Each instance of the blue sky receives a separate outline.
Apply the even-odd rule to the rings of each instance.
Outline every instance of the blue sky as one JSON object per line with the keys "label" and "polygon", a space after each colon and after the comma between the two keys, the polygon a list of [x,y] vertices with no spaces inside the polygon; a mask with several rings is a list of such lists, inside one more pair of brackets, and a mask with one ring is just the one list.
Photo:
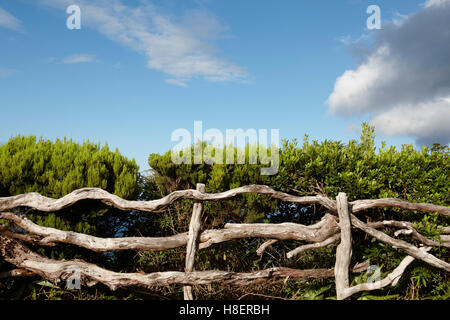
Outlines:
{"label": "blue sky", "polygon": [[[280,129],[280,138],[301,140],[306,132],[314,140],[332,139],[346,141],[360,136],[355,129],[363,121],[372,121],[377,130],[377,140],[398,146],[404,143],[429,142],[431,138],[447,144],[449,135],[445,123],[448,119],[448,78],[436,80],[436,87],[422,93],[428,100],[400,98],[402,91],[414,90],[414,86],[423,87],[421,78],[397,88],[398,79],[409,79],[395,55],[381,52],[387,42],[395,53],[395,42],[408,41],[408,26],[414,22],[428,24],[426,17],[445,11],[447,0],[378,1],[347,0],[337,1],[254,1],[204,0],[132,1],[0,0],[0,109],[3,121],[0,127],[0,142],[16,134],[31,134],[52,139],[66,136],[78,141],[89,140],[108,144],[130,158],[135,158],[142,170],[148,169],[147,158],[150,153],[167,151],[176,144],[170,140],[172,130],[183,128],[193,131],[193,120],[202,120],[204,129],[213,128]],[[382,30],[366,30],[367,6],[375,4],[381,8]],[[81,30],[70,30],[65,26],[68,15],[65,10],[72,3],[81,7]],[[384,70],[400,70],[378,81],[365,78],[365,70],[369,70],[371,75]],[[421,59],[413,56],[411,61],[438,61],[446,68],[449,64],[445,58],[425,57]],[[424,108],[434,111],[425,124],[419,115]],[[368,100],[362,97],[368,87],[372,88]],[[397,90],[386,97],[386,87]],[[383,101],[383,107],[377,106],[376,101]],[[411,119],[402,117],[410,113]],[[431,78],[439,72],[430,73]]]}

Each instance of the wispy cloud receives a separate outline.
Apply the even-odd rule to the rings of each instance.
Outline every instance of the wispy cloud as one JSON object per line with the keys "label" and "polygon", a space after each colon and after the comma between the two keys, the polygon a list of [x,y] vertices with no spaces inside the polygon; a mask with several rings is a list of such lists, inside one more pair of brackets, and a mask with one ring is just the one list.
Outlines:
{"label": "wispy cloud", "polygon": [[73,54],[62,59],[62,63],[67,64],[84,63],[91,62],[95,61],[94,56],[95,55],[85,54]]}
{"label": "wispy cloud", "polygon": [[370,36],[367,34],[362,34],[357,38],[353,39],[352,36],[348,35],[338,37],[335,39],[345,45],[354,45],[359,43],[363,41],[370,40]]}
{"label": "wispy cloud", "polygon": [[176,86],[187,87],[186,83],[183,82],[176,79],[166,79],[165,81],[166,83],[176,85]]}
{"label": "wispy cloud", "polygon": [[19,32],[24,32],[22,21],[17,18],[10,13],[5,10],[1,8],[0,9],[0,27],[2,27],[10,29]]}
{"label": "wispy cloud", "polygon": [[450,3],[450,1],[448,0],[427,0],[424,4],[425,8],[434,7],[438,7],[443,6]]}
{"label": "wispy cloud", "polygon": [[68,64],[85,63],[94,62],[96,61],[95,56],[96,55],[88,54],[74,54],[61,58],[53,57],[49,57],[41,62],[51,64]]}
{"label": "wispy cloud", "polygon": [[4,68],[0,67],[0,78],[5,78],[13,75],[17,73],[17,70],[6,68]]}
{"label": "wispy cloud", "polygon": [[[179,16],[163,13],[161,9],[146,1],[141,1],[139,6],[130,7],[124,4],[119,0],[81,0],[77,2],[81,9],[83,26],[93,28],[110,39],[128,47],[146,56],[147,60],[147,66],[151,69],[159,71],[169,76],[168,83],[175,84],[174,79],[178,85],[185,84],[195,78],[202,78],[208,81],[241,81],[247,78],[247,71],[243,68],[232,63],[220,57],[217,49],[210,43],[214,40],[220,38],[227,29],[221,25],[213,14],[204,10],[192,10]],[[41,0],[40,3],[60,9],[72,4],[73,0]]]}

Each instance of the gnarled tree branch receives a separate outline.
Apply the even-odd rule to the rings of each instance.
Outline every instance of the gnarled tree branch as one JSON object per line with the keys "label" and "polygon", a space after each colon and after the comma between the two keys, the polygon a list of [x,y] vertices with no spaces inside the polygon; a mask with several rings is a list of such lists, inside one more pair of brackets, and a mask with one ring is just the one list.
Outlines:
{"label": "gnarled tree branch", "polygon": [[[0,212],[0,218],[13,222],[28,232],[44,237],[42,240],[35,238],[37,236],[17,234],[21,240],[27,241],[28,237],[34,243],[38,243],[42,245],[50,245],[57,242],[66,243],[80,246],[95,251],[100,252],[116,250],[163,250],[175,248],[187,245],[188,233],[181,233],[176,235],[165,237],[135,237],[113,238],[101,238],[89,235],[40,226],[25,218],[10,212]],[[335,217],[327,213],[317,224],[309,226],[292,223],[270,224],[227,224],[224,229],[201,231],[199,235],[199,248],[204,249],[214,244],[236,239],[251,237],[267,237],[276,238],[282,240],[298,240],[314,242],[321,241],[339,232],[339,228]],[[12,233],[8,236],[14,236]]]}
{"label": "gnarled tree branch", "polygon": [[268,247],[277,242],[279,240],[273,239],[271,239],[264,242],[264,243],[260,245],[256,251],[257,255],[261,257],[263,257],[262,256],[264,252],[267,248]]}
{"label": "gnarled tree branch", "polygon": [[352,207],[351,213],[354,213],[372,208],[381,207],[394,207],[409,210],[429,212],[437,212],[441,214],[446,216],[450,216],[450,207],[436,205],[432,204],[420,203],[413,203],[403,200],[395,198],[383,198],[381,199],[377,199],[357,200],[349,203]]}
{"label": "gnarled tree branch", "polygon": [[256,193],[262,195],[266,195],[284,201],[302,204],[311,204],[318,203],[324,206],[330,210],[335,211],[335,201],[323,196],[310,196],[300,197],[291,195],[278,191],[264,185],[248,185],[229,190],[221,193],[203,193],[197,190],[192,189],[175,191],[160,199],[148,201],[135,201],[125,200],[104,190],[97,188],[84,188],[76,190],[59,199],[48,198],[36,193],[29,193],[8,197],[0,198],[0,211],[5,211],[20,207],[30,207],[45,212],[59,211],[72,205],[79,201],[88,199],[101,201],[106,204],[122,210],[134,210],[150,212],[155,212],[160,211],[176,201],[183,199],[192,199],[202,201],[216,201],[229,199],[238,195],[250,193]]}
{"label": "gnarled tree branch", "polygon": [[[213,270],[209,271],[177,272],[170,271],[166,272],[157,272],[148,274],[140,273],[119,273],[104,269],[96,265],[79,260],[61,261],[49,259],[33,252],[16,240],[0,236],[0,253],[7,262],[35,273],[46,279],[55,283],[61,283],[72,277],[75,270],[80,277],[81,284],[88,286],[103,283],[113,290],[122,287],[138,286],[148,288],[156,286],[165,286],[173,284],[190,285],[197,285],[215,283],[225,283],[235,285],[245,285],[277,278],[286,278],[293,280],[312,278],[326,278],[333,277],[334,269],[314,269],[300,270],[280,267],[245,273],[230,272]],[[354,271],[362,273],[365,269],[357,265]]]}
{"label": "gnarled tree branch", "polygon": [[349,206],[346,195],[345,193],[339,193],[336,199],[339,217],[339,225],[341,229],[340,237],[341,237],[340,243],[336,250],[335,276],[337,299],[341,300],[345,298],[344,291],[349,287],[349,267],[352,254],[352,246],[351,223],[349,213]]}
{"label": "gnarled tree branch", "polygon": [[336,233],[336,234],[328,238],[323,241],[315,243],[303,245],[298,247],[297,248],[292,250],[287,253],[287,258],[291,258],[297,255],[302,252],[312,249],[315,249],[325,247],[339,242],[341,238],[341,237],[340,233]]}
{"label": "gnarled tree branch", "polygon": [[374,228],[379,228],[385,226],[391,226],[399,228],[402,228],[402,230],[398,230],[395,235],[404,234],[411,235],[412,237],[425,245],[433,247],[437,247],[441,246],[445,247],[450,248],[450,242],[446,241],[446,237],[441,235],[440,238],[441,242],[427,238],[418,232],[413,226],[411,222],[391,220],[386,220],[384,221],[367,223],[367,226]]}

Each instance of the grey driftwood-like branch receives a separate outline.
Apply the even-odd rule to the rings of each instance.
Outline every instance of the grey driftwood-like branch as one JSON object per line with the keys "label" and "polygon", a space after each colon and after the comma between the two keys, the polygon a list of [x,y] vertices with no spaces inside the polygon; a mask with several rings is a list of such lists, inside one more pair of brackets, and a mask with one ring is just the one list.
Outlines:
{"label": "grey driftwood-like branch", "polygon": [[329,246],[339,242],[341,238],[341,236],[339,232],[320,242],[313,243],[300,246],[292,250],[287,253],[287,258],[292,258],[297,255],[303,252],[308,250],[321,248]]}
{"label": "grey driftwood-like branch", "polygon": [[351,225],[349,213],[349,205],[345,193],[339,193],[336,199],[337,201],[337,206],[339,217],[339,225],[341,229],[340,235],[341,239],[339,244],[336,250],[335,275],[336,291],[338,300],[344,299],[345,296],[344,291],[349,285],[349,267],[352,254],[352,246]]}
{"label": "grey driftwood-like branch", "polygon": [[[15,213],[7,212],[0,212],[0,218],[13,222],[17,225],[33,235],[18,234],[8,231],[9,237],[17,237],[21,240],[43,245],[51,245],[58,242],[76,245],[82,247],[98,252],[102,252],[116,250],[165,250],[179,247],[186,246],[188,239],[188,233],[181,233],[176,235],[165,237],[134,237],[112,238],[102,238],[75,232],[61,230],[48,227],[40,226],[25,218]],[[335,217],[327,213],[320,221],[313,225],[308,226],[292,223],[268,224],[225,224],[224,229],[204,230],[199,233],[199,249],[203,249],[215,244],[227,241],[251,237],[268,237],[277,238],[281,240],[293,240],[315,242],[324,240],[340,231]],[[36,235],[44,237],[42,239],[36,238]]]}
{"label": "grey driftwood-like branch", "polygon": [[381,199],[377,199],[357,200],[349,203],[352,207],[351,212],[356,213],[360,211],[369,209],[373,208],[377,208],[390,207],[399,208],[407,210],[429,212],[436,212],[446,216],[450,216],[450,207],[443,206],[431,204],[421,203],[414,203],[399,199],[395,198],[385,198]]}
{"label": "grey driftwood-like branch", "polygon": [[[384,221],[374,222],[367,223],[367,226],[371,227],[376,229],[385,226],[390,226],[398,228],[402,228],[395,233],[400,234],[404,234],[411,235],[415,239],[427,246],[434,247],[441,247],[439,246],[450,248],[450,239],[448,239],[446,235],[440,235],[440,241],[435,240],[427,238],[418,232],[413,226],[411,222],[391,220]],[[445,232],[445,228],[441,228],[442,231]],[[403,230],[405,232],[399,232]]]}
{"label": "grey driftwood-like branch", "polygon": [[[186,247],[186,251],[185,272],[190,272],[194,271],[194,266],[196,251],[198,247],[198,240],[201,227],[201,217],[203,210],[203,204],[200,202],[196,202],[194,205],[189,227],[188,240]],[[184,300],[193,300],[192,286],[184,286]],[[197,191],[204,193],[205,191],[205,185],[198,183],[197,186]]]}
{"label": "grey driftwood-like branch", "polygon": [[[142,273],[119,273],[104,269],[96,265],[79,260],[53,260],[34,253],[18,241],[0,235],[0,253],[6,261],[36,274],[57,284],[66,281],[76,272],[80,275],[80,282],[86,286],[92,286],[98,283],[102,283],[114,290],[120,287],[136,286],[149,288],[157,286],[166,286],[174,284],[189,285],[198,285],[214,283],[225,283],[240,286],[249,285],[253,283],[275,279],[283,279],[287,278],[295,280],[313,278],[328,278],[333,277],[334,273],[333,269],[310,269],[302,270],[279,267],[244,273],[221,271],[214,270],[210,271],[175,272],[176,271],[158,272],[148,274]],[[366,271],[369,263],[365,262],[355,266],[351,271],[360,273]]]}
{"label": "grey driftwood-like branch", "polygon": [[261,257],[262,257],[263,254],[265,250],[273,244],[277,242],[279,240],[275,239],[269,239],[260,245],[256,251],[257,255]]}
{"label": "grey driftwood-like branch", "polygon": [[0,198],[0,211],[6,211],[21,207],[29,207],[40,211],[47,212],[59,211],[72,205],[82,200],[98,200],[106,204],[122,210],[133,210],[151,212],[156,212],[165,208],[176,201],[183,199],[191,199],[201,201],[215,201],[226,200],[242,194],[254,193],[262,195],[266,195],[279,200],[302,204],[311,204],[318,203],[331,210],[335,210],[335,202],[323,196],[310,196],[300,197],[281,192],[264,185],[249,185],[236,188],[223,192],[214,194],[201,192],[193,189],[175,191],[160,199],[148,201],[132,201],[123,199],[104,190],[97,188],[84,188],[76,190],[59,199],[48,198],[36,193],[29,193],[8,197]]}
{"label": "grey driftwood-like branch", "polygon": [[[184,199],[191,199],[201,201],[217,201],[230,199],[238,195],[252,193],[269,196],[283,201],[301,204],[319,204],[331,211],[337,212],[336,201],[321,195],[300,197],[281,192],[264,185],[247,185],[219,193],[203,193],[197,190],[192,189],[175,191],[160,199],[148,201],[132,201],[123,199],[104,190],[97,188],[84,188],[76,190],[59,199],[48,198],[36,193],[29,193],[8,197],[4,197],[0,198],[0,211],[6,211],[21,207],[29,207],[40,211],[47,212],[59,211],[72,205],[82,200],[98,200],[106,204],[122,210],[133,210],[151,212],[156,212],[160,211],[176,201]],[[437,212],[446,216],[450,216],[450,207],[436,205],[423,203],[414,203],[394,198],[379,199],[357,200],[349,203],[352,207],[351,212],[354,213],[372,208],[383,207],[391,207],[428,212]]]}

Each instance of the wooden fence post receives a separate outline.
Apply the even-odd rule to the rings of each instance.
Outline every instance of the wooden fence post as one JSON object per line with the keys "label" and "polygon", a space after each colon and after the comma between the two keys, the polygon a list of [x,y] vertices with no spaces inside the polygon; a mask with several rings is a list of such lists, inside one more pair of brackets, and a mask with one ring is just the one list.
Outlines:
{"label": "wooden fence post", "polygon": [[[189,230],[188,239],[186,250],[186,257],[185,272],[190,272],[194,271],[195,254],[198,246],[198,242],[197,242],[200,229],[201,229],[201,217],[203,209],[203,204],[199,201],[194,203],[193,210],[190,222]],[[192,286],[184,286],[184,300],[193,300]],[[204,193],[206,189],[204,184],[198,183],[196,186],[196,190]]]}
{"label": "wooden fence post", "polygon": [[337,202],[337,207],[339,218],[339,224],[341,231],[341,240],[336,250],[336,262],[334,271],[335,275],[336,291],[338,300],[342,300],[347,297],[346,292],[349,286],[349,267],[352,254],[351,222],[349,212],[349,206],[346,195],[347,194],[340,192],[336,198]]}

